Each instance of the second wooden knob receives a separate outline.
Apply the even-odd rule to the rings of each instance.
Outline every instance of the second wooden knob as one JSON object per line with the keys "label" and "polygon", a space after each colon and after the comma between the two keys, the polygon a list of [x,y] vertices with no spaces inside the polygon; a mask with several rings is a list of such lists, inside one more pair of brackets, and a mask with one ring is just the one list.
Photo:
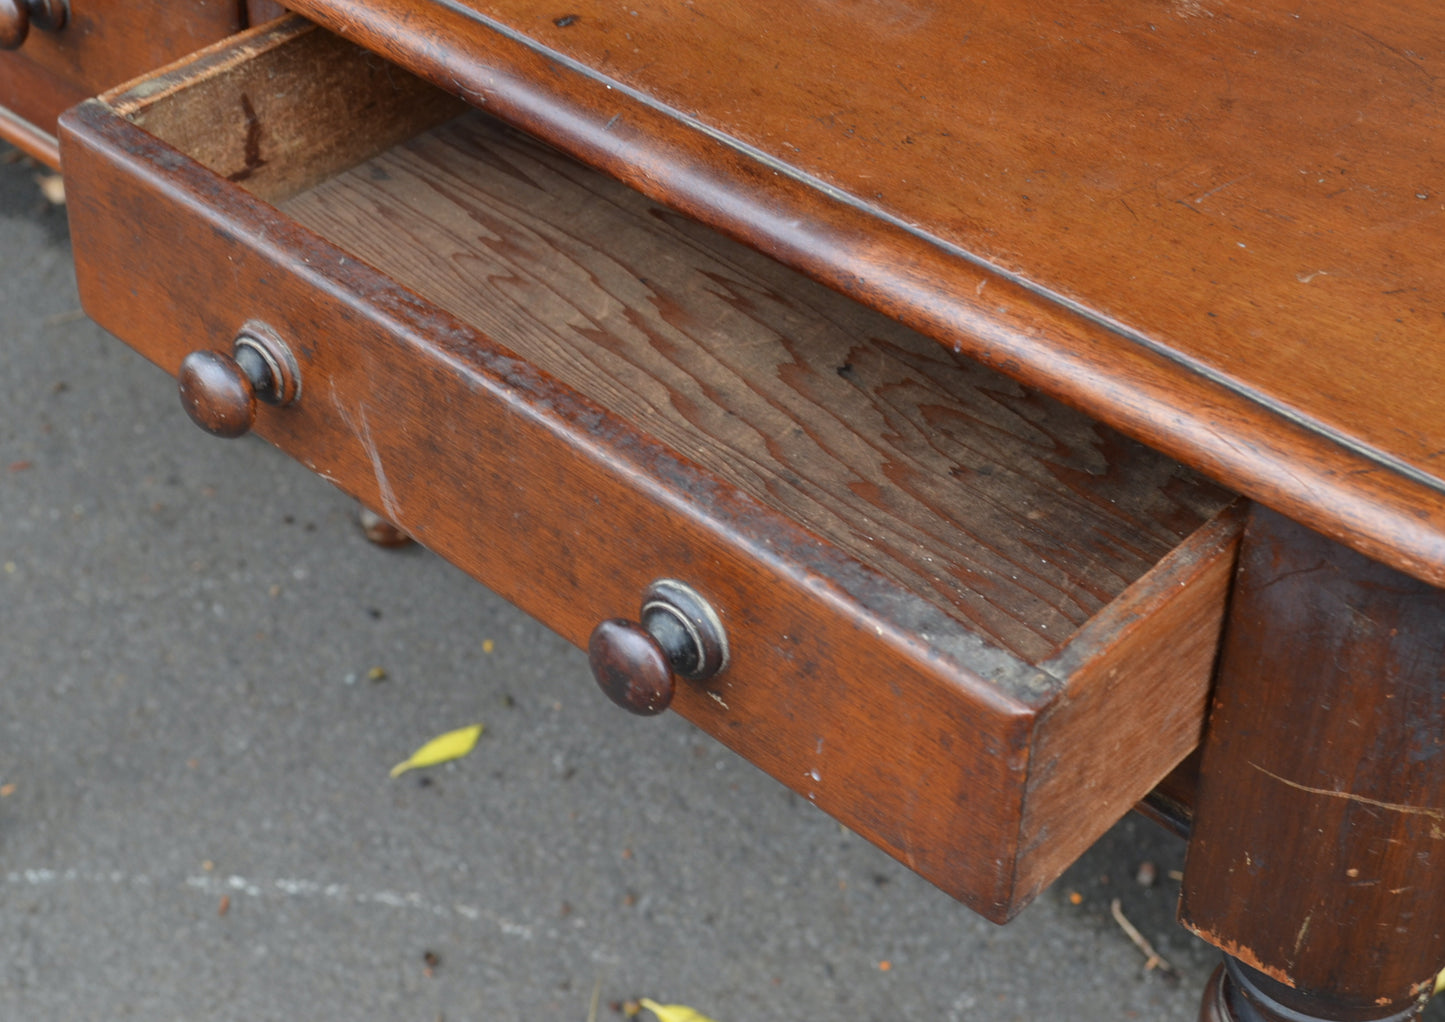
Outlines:
{"label": "second wooden knob", "polygon": [[63,0],[0,0],[0,49],[7,50],[18,49],[25,41],[32,26],[47,31],[56,31],[63,27],[68,19],[68,4]]}

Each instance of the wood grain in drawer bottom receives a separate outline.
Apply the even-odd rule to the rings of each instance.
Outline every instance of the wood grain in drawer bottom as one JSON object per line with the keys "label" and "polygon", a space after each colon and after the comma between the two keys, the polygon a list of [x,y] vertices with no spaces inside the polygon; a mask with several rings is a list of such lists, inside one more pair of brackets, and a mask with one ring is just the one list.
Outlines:
{"label": "wood grain in drawer bottom", "polygon": [[1014,913],[1196,745],[1238,531],[1230,495],[1149,451],[603,179],[474,113],[460,118],[440,94],[304,23],[288,20],[68,114],[62,130],[83,299],[92,316],[172,373],[193,349],[226,349],[242,324],[260,320],[293,346],[303,383],[295,406],[260,411],[257,430],[579,645],[603,617],[635,617],[642,590],[659,576],[683,579],[712,601],[731,639],[730,666],[706,685],[683,684],[674,705],[686,717],[982,914],[1001,921]]}

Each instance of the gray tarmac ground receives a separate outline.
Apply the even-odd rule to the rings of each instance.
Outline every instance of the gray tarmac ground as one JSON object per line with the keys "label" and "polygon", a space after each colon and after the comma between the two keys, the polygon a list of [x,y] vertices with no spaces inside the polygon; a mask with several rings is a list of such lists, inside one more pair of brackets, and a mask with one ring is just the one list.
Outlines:
{"label": "gray tarmac ground", "polygon": [[[428,552],[379,550],[360,537],[351,501],[259,440],[215,441],[185,421],[170,380],[79,313],[63,210],[47,205],[33,184],[37,168],[0,149],[0,795],[0,1020],[363,1020],[569,1022],[621,1019],[620,1002],[639,996],[692,1005],[719,1022],[1195,1019],[1199,992],[1217,956],[1172,922],[1183,844],[1141,818],[1127,818],[1017,920],[1003,929],[984,922],[675,716],[640,721],[615,710],[595,692],[581,653]],[[477,720],[487,732],[467,759],[392,780],[387,769],[428,737]],[[1152,972],[1109,913],[1112,898],[1179,973]],[[1135,882],[1142,861],[1159,868],[1155,887]]]}

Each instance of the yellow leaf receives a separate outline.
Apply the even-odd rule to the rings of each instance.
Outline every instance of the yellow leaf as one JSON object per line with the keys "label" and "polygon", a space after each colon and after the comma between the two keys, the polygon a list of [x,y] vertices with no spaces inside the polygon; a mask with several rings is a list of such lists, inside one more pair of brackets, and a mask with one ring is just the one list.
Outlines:
{"label": "yellow leaf", "polygon": [[675,1005],[666,1006],[658,1004],[646,998],[642,998],[639,1003],[654,1014],[660,1022],[714,1022],[690,1007]]}
{"label": "yellow leaf", "polygon": [[1445,971],[1443,971],[1437,975],[1433,993],[1433,995],[1439,995],[1443,991],[1445,991]]}
{"label": "yellow leaf", "polygon": [[391,769],[390,776],[394,778],[410,770],[439,764],[460,758],[468,754],[475,746],[483,730],[483,724],[474,724],[439,736],[424,744],[407,759]]}

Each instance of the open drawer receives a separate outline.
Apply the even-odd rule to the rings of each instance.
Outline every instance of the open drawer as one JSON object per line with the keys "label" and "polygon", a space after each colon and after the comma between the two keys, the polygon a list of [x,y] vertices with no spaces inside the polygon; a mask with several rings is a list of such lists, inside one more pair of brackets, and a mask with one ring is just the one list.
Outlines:
{"label": "open drawer", "polygon": [[61,124],[82,299],[91,316],[171,373],[196,349],[227,351],[243,329],[285,341],[294,357],[300,392],[287,407],[257,406],[255,430],[579,645],[608,617],[636,618],[642,593],[658,578],[680,579],[709,600],[729,639],[728,666],[706,683],[680,682],[673,706],[688,719],[985,916],[1011,917],[1198,743],[1238,531],[1232,496],[1157,454],[717,235],[469,109],[366,52],[295,19],[254,31],[69,112]]}

